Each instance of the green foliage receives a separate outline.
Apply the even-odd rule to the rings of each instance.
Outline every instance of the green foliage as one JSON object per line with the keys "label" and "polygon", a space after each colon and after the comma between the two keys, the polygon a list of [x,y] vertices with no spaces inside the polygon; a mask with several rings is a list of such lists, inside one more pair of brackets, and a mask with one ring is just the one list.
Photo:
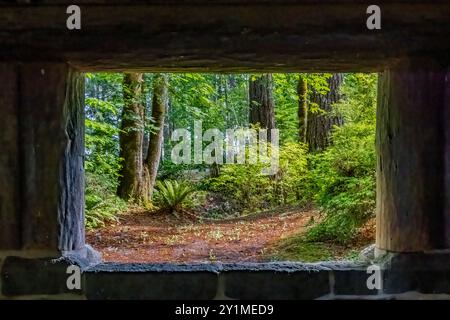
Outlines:
{"label": "green foliage", "polygon": [[87,172],[106,176],[112,181],[117,179],[120,167],[118,139],[121,110],[123,106],[122,89],[122,76],[118,74],[97,73],[99,74],[86,74],[86,113],[85,126],[86,130],[85,139],[85,166]]}
{"label": "green foliage", "polygon": [[230,198],[238,204],[243,213],[260,210],[268,207],[269,203],[273,201],[273,187],[268,177],[262,174],[263,164],[259,163],[260,164],[227,164],[222,167],[219,177],[211,179],[208,187],[210,191],[220,193]]}
{"label": "green foliage", "polygon": [[170,161],[166,161],[161,164],[159,169],[158,174],[159,179],[164,180],[178,180],[183,179],[184,174],[185,170],[188,170],[193,166],[189,164],[174,164],[174,163]]}
{"label": "green foliage", "polygon": [[122,94],[122,74],[115,74],[99,73],[86,75],[86,86],[85,153],[86,187],[85,195],[86,203],[86,209],[85,216],[87,229],[92,229],[104,226],[106,222],[114,221],[118,212],[126,210],[126,204],[115,195],[120,167],[119,157],[118,138],[121,110],[123,105]]}
{"label": "green foliage", "polygon": [[176,215],[177,212],[181,212],[189,203],[189,196],[196,191],[192,186],[187,183],[183,182],[179,182],[175,180],[166,180],[162,182],[161,181],[157,181],[155,193],[156,203],[161,209],[166,210]]}
{"label": "green foliage", "polygon": [[[296,203],[301,192],[301,183],[306,173],[307,165],[307,160],[306,155],[307,149],[304,144],[291,142],[287,144],[279,149],[279,169],[276,175],[270,176],[263,173],[263,169],[268,167],[268,164],[259,161],[255,164],[227,164],[222,166],[219,176],[206,182],[206,188],[211,191],[222,194],[239,204],[242,213],[252,212],[269,209],[281,203],[285,204]],[[271,150],[269,146],[269,155]]]}
{"label": "green foliage", "polygon": [[[310,168],[308,176],[303,187],[307,190],[307,197],[312,200],[322,208],[325,214],[324,220],[309,230],[306,238],[310,241],[332,241],[340,243],[348,243],[355,235],[356,229],[374,215],[375,205],[375,165],[376,161],[375,148],[375,92],[376,75],[349,75],[343,89],[347,93],[346,98],[340,103],[340,108],[347,111],[346,124],[341,127],[335,128],[332,137],[333,143],[325,152],[309,155]],[[368,82],[371,86],[367,93]]]}
{"label": "green foliage", "polygon": [[[247,86],[248,80],[248,75],[242,74],[232,74],[228,75],[214,74],[188,73],[171,74],[170,83],[170,106],[166,118],[167,125],[170,129],[185,128],[193,133],[193,126],[195,121],[201,121],[202,125],[203,131],[213,128],[217,128],[223,133],[225,129],[241,127],[246,127],[248,122],[248,90]],[[170,151],[177,142],[171,142],[170,139],[165,139],[165,149]],[[170,162],[170,152],[166,152],[163,161],[163,166]],[[201,168],[204,166],[199,164],[190,168]]]}
{"label": "green foliage", "polygon": [[[232,203],[233,209],[245,214],[292,204],[314,203],[324,211],[324,219],[311,228],[296,250],[320,251],[321,244],[313,245],[310,241],[330,241],[346,243],[353,238],[356,228],[373,215],[375,203],[375,152],[374,145],[376,90],[377,76],[373,74],[345,74],[342,90],[343,99],[333,107],[344,117],[345,126],[334,129],[331,147],[320,153],[308,154],[306,146],[298,142],[298,96],[297,89],[299,76],[306,80],[310,89],[323,93],[327,91],[329,74],[273,74],[276,125],[280,132],[280,160],[278,173],[273,176],[262,175],[262,163],[241,165],[228,164],[221,166],[219,176],[201,181],[201,187],[208,193],[220,194],[226,203]],[[158,175],[163,182],[159,182],[155,194],[156,204],[171,211],[180,211],[190,203],[194,189],[189,185],[179,181],[185,178],[185,171],[195,169],[204,170],[205,164],[186,165],[175,165],[169,160],[172,143],[167,136],[174,128],[186,128],[193,132],[194,121],[202,121],[204,130],[216,128],[223,132],[227,128],[248,127],[248,86],[249,74],[229,75],[189,73],[172,75],[170,79],[170,105],[166,118],[166,130],[164,156]],[[86,75],[86,219],[88,228],[98,227],[113,219],[118,212],[126,209],[126,205],[115,196],[120,166],[118,137],[123,103],[122,74],[99,73]],[[151,102],[151,85],[145,85],[144,102],[149,115]],[[145,134],[154,129],[151,118],[145,124]],[[321,112],[310,100],[309,107],[311,112]],[[144,77],[146,83],[152,83],[152,75],[147,73]],[[196,205],[201,205],[201,198]]]}
{"label": "green foliage", "polygon": [[284,239],[272,250],[273,252],[268,256],[269,260],[278,261],[291,261],[314,262],[329,260],[334,255],[328,244],[320,242],[309,242],[305,239],[303,234],[297,234]]}
{"label": "green foliage", "polygon": [[298,103],[299,105],[297,90],[298,74],[273,74],[274,88],[274,92],[273,94],[276,106],[275,111],[276,124],[278,129],[280,130],[280,137],[281,143],[298,141]]}
{"label": "green foliage", "polygon": [[[308,83],[309,88],[321,93],[325,93],[329,90],[327,80],[330,78],[331,74],[310,73],[306,74],[282,73],[273,74],[274,84],[274,92],[273,94],[276,106],[275,111],[276,126],[280,131],[280,141],[282,145],[288,142],[298,142],[298,130],[299,126],[298,117],[299,100],[298,93],[298,87],[299,75]],[[311,112],[319,112],[317,105],[308,100],[309,107]]]}
{"label": "green foliage", "polygon": [[345,98],[334,106],[343,117],[347,123],[360,123],[362,122],[374,125],[375,123],[376,114],[377,84],[378,78],[376,74],[355,73],[353,74],[347,74],[344,78],[344,84],[342,87],[341,92]]}
{"label": "green foliage", "polygon": [[247,87],[248,75],[231,75],[189,73],[173,74],[170,80],[170,94],[171,108],[169,114],[169,122],[173,123],[173,127],[192,128],[194,121],[202,121],[204,129],[215,128],[222,130],[247,125],[248,115]]}
{"label": "green foliage", "polygon": [[103,227],[106,223],[110,222],[117,221],[116,215],[120,212],[127,210],[127,204],[115,195],[115,184],[110,181],[107,177],[108,176],[89,173],[86,173],[86,180],[85,205],[85,220],[87,229],[94,229],[99,227]]}
{"label": "green foliage", "polygon": [[298,202],[302,199],[303,187],[302,189],[306,177],[308,165],[307,158],[307,153],[308,149],[306,145],[302,143],[288,142],[280,148],[279,159],[279,170],[275,180],[276,186],[276,192],[282,199],[284,204]]}

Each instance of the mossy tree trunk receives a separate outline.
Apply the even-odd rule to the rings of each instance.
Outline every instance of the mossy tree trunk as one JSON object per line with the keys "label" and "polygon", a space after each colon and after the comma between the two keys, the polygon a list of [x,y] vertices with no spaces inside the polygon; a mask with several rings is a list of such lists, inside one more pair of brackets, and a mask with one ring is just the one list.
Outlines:
{"label": "mossy tree trunk", "polygon": [[143,133],[145,108],[142,100],[143,90],[143,73],[125,73],[123,81],[123,90],[124,104],[120,131],[119,135],[120,143],[120,157],[122,160],[122,167],[120,173],[119,183],[117,193],[122,199],[129,200],[139,201],[142,193],[143,159],[142,151],[143,147]]}
{"label": "mossy tree trunk", "polygon": [[299,99],[298,110],[298,116],[299,126],[298,124],[299,132],[299,142],[306,142],[307,123],[308,119],[308,90],[307,81],[305,77],[300,74],[297,87],[297,91]]}
{"label": "mossy tree trunk", "polygon": [[164,125],[165,115],[168,105],[168,74],[156,74],[153,79],[153,93],[151,117],[154,128],[149,135],[149,142],[147,156],[144,165],[144,179],[145,183],[144,200],[148,201],[151,200],[161,157],[162,147],[164,140]]}

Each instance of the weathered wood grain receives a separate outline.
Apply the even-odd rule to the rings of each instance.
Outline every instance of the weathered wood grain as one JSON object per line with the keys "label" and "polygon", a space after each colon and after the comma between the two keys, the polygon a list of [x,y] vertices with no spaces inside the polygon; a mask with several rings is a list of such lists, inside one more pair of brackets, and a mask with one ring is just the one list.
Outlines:
{"label": "weathered wood grain", "polygon": [[0,64],[0,83],[2,84],[0,98],[0,202],[0,249],[19,249],[21,244],[20,229],[21,225],[19,196],[20,192],[19,183],[20,185],[19,168],[20,163],[18,147],[19,143],[18,139],[19,133],[18,102],[18,70],[16,65],[10,64]]}
{"label": "weathered wood grain", "polygon": [[59,210],[58,214],[60,231],[58,245],[60,250],[68,251],[81,249],[85,243],[85,232],[84,215],[85,197],[84,155],[85,150],[84,141],[85,118],[84,107],[84,99],[85,95],[84,90],[84,75],[77,72],[69,68],[66,84],[66,93],[65,102],[62,108],[62,122],[64,133],[63,138],[64,152],[60,164],[59,183],[60,189],[58,206]]}
{"label": "weathered wood grain", "polygon": [[445,153],[444,151],[445,165],[444,180],[445,188],[444,192],[445,196],[445,212],[444,210],[445,218],[445,235],[446,247],[450,249],[450,68],[447,68],[446,72],[445,81],[445,103],[443,121],[443,129],[445,132]]}
{"label": "weathered wood grain", "polygon": [[79,249],[84,243],[84,226],[83,215],[84,197],[83,156],[84,152],[83,139],[83,80],[64,63],[56,64],[31,63],[20,65],[20,116],[21,120],[20,133],[20,143],[22,158],[22,192],[21,196],[23,225],[22,234],[24,248],[62,250]]}
{"label": "weathered wood grain", "polygon": [[387,71],[380,77],[377,116],[377,153],[378,157],[377,178],[377,247],[385,250],[405,252],[441,248],[445,248],[445,211],[444,206],[446,190],[444,186],[445,164],[445,137],[444,130],[448,130],[448,124],[444,120],[446,73],[444,69],[422,61],[407,62]]}
{"label": "weathered wood grain", "polygon": [[71,65],[84,71],[119,70],[152,71],[217,71],[221,72],[256,71],[378,71],[406,56],[430,56],[448,61],[450,25],[450,2],[402,1],[382,1],[382,30],[371,31],[366,28],[366,15],[367,2],[336,1],[323,2],[303,1],[278,1],[270,4],[255,2],[210,3],[185,1],[169,4],[147,3],[132,1],[118,1],[113,4],[103,4],[99,1],[89,1],[80,5],[82,10],[82,30],[70,31],[66,29],[66,6],[56,1],[36,5],[6,6],[0,12],[0,60],[25,60],[69,61]]}
{"label": "weathered wood grain", "polygon": [[[120,5],[153,4],[176,5],[184,4],[191,5],[215,5],[219,4],[234,5],[274,4],[278,5],[283,4],[337,4],[348,3],[367,4],[365,5],[373,4],[373,2],[366,0],[77,0],[76,4],[90,5],[94,4],[98,5],[111,4]],[[68,5],[75,4],[73,0],[0,0],[0,5],[11,6],[12,4],[23,5],[31,4],[48,5]],[[396,3],[405,3],[409,4],[424,3],[424,0],[379,0],[376,2],[378,5]],[[441,3],[445,3],[449,0],[428,0],[427,3],[432,4]]]}

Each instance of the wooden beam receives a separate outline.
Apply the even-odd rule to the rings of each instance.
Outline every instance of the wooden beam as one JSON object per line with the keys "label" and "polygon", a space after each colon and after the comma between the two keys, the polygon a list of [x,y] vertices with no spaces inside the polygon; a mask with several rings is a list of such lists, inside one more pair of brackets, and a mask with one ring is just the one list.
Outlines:
{"label": "wooden beam", "polygon": [[445,235],[449,232],[444,225],[449,216],[449,209],[445,204],[446,193],[449,189],[445,185],[446,165],[448,154],[445,150],[446,140],[445,133],[448,129],[448,124],[445,120],[446,109],[445,104],[445,90],[448,85],[446,69],[423,61],[408,61],[380,75],[377,117],[377,152],[378,156],[377,173],[377,235],[376,244],[379,249],[400,252],[413,252],[450,247]]}
{"label": "wooden beam", "polygon": [[66,27],[66,2],[53,0],[37,5],[15,5],[3,6],[0,11],[0,60],[45,61],[68,61],[71,65],[84,71],[120,71],[125,70],[148,71],[213,71],[217,72],[288,71],[379,71],[407,56],[420,57],[432,57],[448,62],[450,23],[450,3],[442,1],[429,2],[421,1],[381,1],[382,13],[382,29],[373,31],[366,29],[366,9],[369,2],[330,1],[277,1],[270,4],[257,1],[232,2],[178,1],[169,4],[154,4],[135,1],[117,1],[103,5],[101,1],[85,1],[81,3],[82,17],[82,29],[69,31]]}
{"label": "wooden beam", "polygon": [[[366,0],[79,0],[75,3],[71,0],[39,0],[39,5],[64,5],[68,6],[73,4],[84,5],[167,5],[188,5],[192,6],[197,5],[253,5],[257,4],[270,5],[303,4],[344,4],[348,3],[353,4],[373,4],[373,2]],[[382,5],[395,3],[410,4],[422,4],[420,3],[434,4],[447,3],[449,0],[430,0],[426,1],[422,0],[376,0],[377,5]],[[34,0],[0,0],[0,6],[10,6],[14,4],[25,6]],[[38,4],[32,4],[35,6]]]}

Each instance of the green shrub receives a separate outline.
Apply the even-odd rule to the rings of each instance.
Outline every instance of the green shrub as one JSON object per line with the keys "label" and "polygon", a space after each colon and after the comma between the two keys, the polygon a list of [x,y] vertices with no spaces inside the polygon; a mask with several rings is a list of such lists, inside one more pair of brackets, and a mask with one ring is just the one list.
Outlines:
{"label": "green shrub", "polygon": [[219,193],[233,199],[240,207],[242,211],[256,211],[266,207],[271,198],[271,185],[268,177],[261,173],[263,166],[260,164],[228,164],[221,167],[220,174],[217,178],[211,178],[208,187],[210,191]]}
{"label": "green shrub", "polygon": [[279,171],[275,178],[275,194],[282,200],[283,204],[299,203],[302,198],[304,198],[303,194],[304,192],[303,188],[304,182],[307,176],[307,167],[308,163],[307,158],[307,145],[300,143],[288,142],[280,148],[279,161]]}
{"label": "green shrub", "polygon": [[326,215],[323,221],[310,229],[307,236],[309,241],[325,241],[329,240],[341,243],[346,243],[351,240],[356,233],[356,229],[374,215],[375,205],[375,161],[374,124],[350,124],[335,129],[333,136],[334,144],[325,151],[311,156],[311,168],[308,179],[309,192],[315,202],[322,208]]}
{"label": "green shrub", "polygon": [[320,242],[308,242],[301,233],[284,238],[278,242],[276,246],[272,249],[267,258],[272,261],[291,261],[314,262],[329,260],[333,257],[333,252],[328,244]]}
{"label": "green shrub", "polygon": [[176,215],[177,213],[182,211],[184,207],[188,206],[190,201],[189,197],[195,190],[194,188],[185,182],[180,183],[175,180],[166,180],[162,182],[158,181],[156,185],[155,196],[156,203],[161,209],[166,210]]}
{"label": "green shrub", "polygon": [[205,182],[203,188],[223,195],[239,205],[242,213],[253,212],[268,209],[280,204],[290,204],[298,202],[301,193],[302,181],[305,177],[307,168],[306,147],[304,144],[290,142],[279,148],[279,170],[275,175],[271,176],[263,173],[263,168],[267,168],[268,164],[258,162],[255,164],[227,164],[222,166],[218,177],[209,179]]}
{"label": "green shrub", "polygon": [[88,230],[102,227],[108,222],[116,221],[118,213],[127,210],[127,203],[119,198],[115,194],[115,185],[107,176],[90,173],[86,173],[85,211],[85,217],[86,227]]}
{"label": "green shrub", "polygon": [[375,166],[376,162],[375,147],[375,121],[377,76],[373,74],[347,74],[342,89],[344,97],[334,108],[344,117],[345,126],[335,128],[332,134],[332,145],[323,152],[309,155],[308,160],[309,171],[303,183],[304,196],[309,200],[314,202],[321,208],[325,215],[323,220],[308,230],[306,237],[307,241],[330,241],[345,244],[352,240],[357,232],[357,228],[374,216],[375,206]]}
{"label": "green shrub", "polygon": [[158,179],[163,180],[180,180],[184,179],[185,172],[194,168],[195,168],[194,165],[190,164],[176,164],[174,163],[170,160],[164,160],[166,161],[162,161],[158,170]]}

